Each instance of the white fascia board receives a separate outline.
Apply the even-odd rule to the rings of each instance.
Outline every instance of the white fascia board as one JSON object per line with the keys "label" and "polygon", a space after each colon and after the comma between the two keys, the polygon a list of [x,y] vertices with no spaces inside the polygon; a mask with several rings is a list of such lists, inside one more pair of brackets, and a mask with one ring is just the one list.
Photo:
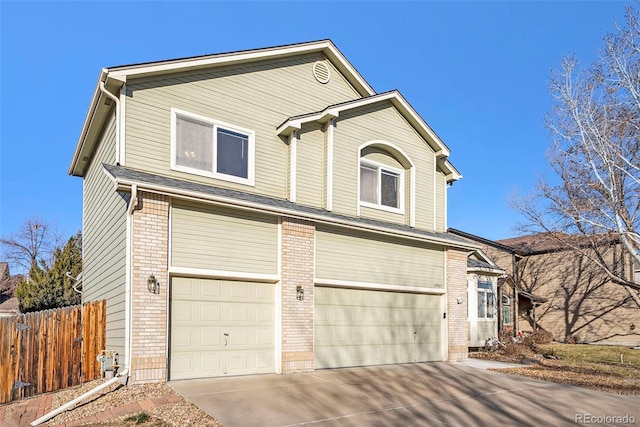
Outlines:
{"label": "white fascia board", "polygon": [[462,179],[462,176],[456,168],[446,159],[438,159],[439,166],[442,168],[445,174],[446,182],[449,183]]}
{"label": "white fascia board", "polygon": [[85,144],[86,136],[93,120],[95,115],[99,100],[102,94],[100,88],[100,83],[105,81],[108,71],[103,68],[100,72],[98,81],[95,88],[81,131],[72,159],[71,163],[67,171],[68,175],[77,175],[76,170],[78,161]]}
{"label": "white fascia board", "polygon": [[104,171],[117,185],[116,191],[131,191],[132,185],[136,184],[139,191],[146,191],[178,198],[200,202],[208,203],[251,211],[274,215],[282,215],[303,220],[312,220],[319,223],[339,225],[348,228],[358,230],[364,230],[385,235],[397,236],[417,241],[434,243],[442,246],[470,250],[476,250],[481,247],[471,242],[455,242],[433,236],[425,236],[414,233],[388,229],[369,224],[358,223],[347,220],[328,218],[321,215],[298,212],[290,209],[239,200],[230,197],[216,196],[158,185],[142,183],[123,179],[119,180]]}
{"label": "white fascia board", "polygon": [[302,124],[313,122],[325,123],[339,116],[339,113],[333,108],[327,108],[321,112],[303,117],[291,118],[277,128],[277,135],[286,136],[297,130],[301,129]]}
{"label": "white fascia board", "polygon": [[110,77],[126,81],[128,77],[140,77],[148,75],[168,73],[175,71],[185,71],[219,65],[227,65],[240,62],[248,62],[268,58],[273,58],[323,50],[329,48],[331,44],[329,41],[320,41],[311,43],[273,48],[218,54],[197,58],[188,58],[151,63],[119,67],[113,68],[110,72]]}
{"label": "white fascia board", "polygon": [[291,134],[296,131],[301,129],[301,122],[299,121],[287,121],[277,128],[276,133],[278,135],[283,136],[287,136]]}
{"label": "white fascia board", "polygon": [[356,90],[363,95],[372,95],[376,93],[329,39],[320,41],[272,48],[217,54],[196,58],[189,58],[128,66],[116,67],[109,71],[111,77],[126,82],[128,77],[141,77],[149,75],[169,73],[175,71],[186,71],[215,66],[254,61],[258,60],[289,56],[313,52],[323,52],[332,63],[346,76],[348,81],[355,86]]}
{"label": "white fascia board", "polygon": [[421,134],[428,141],[435,145],[434,149],[437,157],[448,157],[450,154],[450,150],[432,129],[428,125],[409,103],[403,98],[399,92],[394,91],[395,95],[392,99],[392,101],[397,108],[402,112],[409,121]]}

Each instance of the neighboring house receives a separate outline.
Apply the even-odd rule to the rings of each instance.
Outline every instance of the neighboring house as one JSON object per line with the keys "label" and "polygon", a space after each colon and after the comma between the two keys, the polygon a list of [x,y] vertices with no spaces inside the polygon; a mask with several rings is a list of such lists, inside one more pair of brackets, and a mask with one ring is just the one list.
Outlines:
{"label": "neighboring house", "polygon": [[467,296],[466,257],[478,245],[446,232],[446,186],[462,177],[449,162],[449,149],[397,90],[377,94],[329,40],[286,46],[114,67],[102,69],[68,173],[83,178],[83,300],[107,299],[107,347],[120,353],[120,365],[130,370],[133,382],[264,373],[284,373],[326,368],[423,361],[453,360],[467,357],[466,305],[455,302]]}
{"label": "neighboring house", "polygon": [[[549,331],[557,341],[636,345],[640,344],[640,296],[637,291],[612,283],[603,271],[587,258],[561,245],[551,234],[545,233],[501,240],[495,242],[455,230],[449,229],[451,233],[471,239],[481,245],[483,251],[507,272],[508,277],[515,285],[518,295],[515,322],[515,331],[530,332],[539,328]],[[630,279],[637,277],[638,267],[617,243],[607,245],[606,257],[616,269]]]}
{"label": "neighboring house", "polygon": [[468,346],[472,348],[483,346],[489,338],[497,338],[500,334],[499,327],[502,318],[507,326],[511,324],[510,312],[505,313],[501,311],[504,301],[508,302],[503,306],[510,309],[510,293],[498,285],[500,279],[505,277],[505,271],[499,267],[482,252],[478,250],[470,254],[467,261],[467,280],[468,284],[467,307],[469,338]]}

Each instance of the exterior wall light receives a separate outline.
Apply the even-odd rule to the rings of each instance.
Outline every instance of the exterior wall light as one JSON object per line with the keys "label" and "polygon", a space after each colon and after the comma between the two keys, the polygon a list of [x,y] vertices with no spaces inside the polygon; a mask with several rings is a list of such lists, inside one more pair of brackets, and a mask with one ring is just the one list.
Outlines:
{"label": "exterior wall light", "polygon": [[298,285],[296,288],[296,296],[297,300],[302,301],[304,300],[304,289],[301,287],[303,286]]}
{"label": "exterior wall light", "polygon": [[147,288],[149,292],[155,294],[159,294],[160,292],[160,284],[157,280],[153,274],[148,277],[147,282]]}

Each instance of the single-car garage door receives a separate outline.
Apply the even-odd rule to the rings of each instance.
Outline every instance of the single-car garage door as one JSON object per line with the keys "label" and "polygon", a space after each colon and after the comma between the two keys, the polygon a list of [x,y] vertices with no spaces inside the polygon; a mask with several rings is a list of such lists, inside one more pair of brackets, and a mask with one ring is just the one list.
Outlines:
{"label": "single-car garage door", "polygon": [[434,295],[323,287],[316,286],[314,294],[314,323],[315,369],[397,363],[404,363],[442,360],[441,349],[441,295]]}
{"label": "single-car garage door", "polygon": [[179,379],[267,373],[274,372],[274,295],[273,285],[262,283],[173,277],[171,284],[171,306],[170,379]]}

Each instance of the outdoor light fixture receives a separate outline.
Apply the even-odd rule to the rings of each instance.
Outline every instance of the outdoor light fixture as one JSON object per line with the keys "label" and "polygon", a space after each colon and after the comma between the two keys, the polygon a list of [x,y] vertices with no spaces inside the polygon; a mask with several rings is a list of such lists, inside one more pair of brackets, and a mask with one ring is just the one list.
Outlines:
{"label": "outdoor light fixture", "polygon": [[160,284],[153,274],[148,277],[147,284],[147,288],[149,292],[155,294],[159,294],[160,292]]}
{"label": "outdoor light fixture", "polygon": [[465,302],[465,298],[463,297],[458,297],[457,299],[456,297],[457,304],[461,304]]}
{"label": "outdoor light fixture", "polygon": [[303,286],[298,285],[296,288],[296,296],[297,300],[302,301],[304,300],[304,289],[301,287]]}

